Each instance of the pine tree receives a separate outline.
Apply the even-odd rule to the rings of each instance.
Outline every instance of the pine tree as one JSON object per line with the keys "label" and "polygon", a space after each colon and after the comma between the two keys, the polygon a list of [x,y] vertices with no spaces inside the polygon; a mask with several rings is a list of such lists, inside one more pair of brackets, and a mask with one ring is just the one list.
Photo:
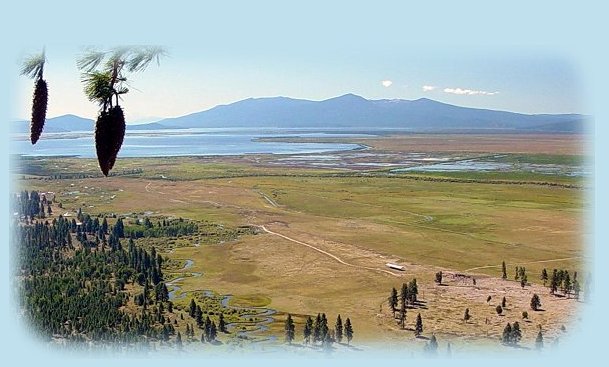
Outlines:
{"label": "pine tree", "polygon": [[[203,321],[202,316],[203,315],[201,307],[198,305],[196,306],[195,315],[195,319],[198,327],[200,327],[203,325]],[[206,318],[209,319],[209,317]]]}
{"label": "pine tree", "polygon": [[522,333],[519,326],[519,324],[517,321],[513,324],[512,328],[511,337],[511,343],[514,345],[518,344],[520,341],[522,337]]}
{"label": "pine tree", "polygon": [[531,309],[535,311],[538,311],[541,306],[541,304],[540,297],[536,294],[534,294],[531,299],[530,304]]}
{"label": "pine tree", "polygon": [[401,306],[402,304],[405,309],[406,303],[407,301],[408,303],[409,296],[408,291],[408,287],[406,283],[403,283],[401,289],[399,297],[400,298]]}
{"label": "pine tree", "polygon": [[469,308],[466,308],[464,315],[464,320],[466,323],[470,320],[471,316],[469,312]]}
{"label": "pine tree", "polygon": [[353,329],[351,322],[349,318],[347,318],[345,322],[344,328],[344,332],[347,339],[348,343],[349,344],[353,337],[354,332]]}
{"label": "pine tree", "polygon": [[554,269],[553,272],[551,279],[550,286],[551,290],[551,294],[555,294],[558,289],[559,283],[559,279],[557,269]]}
{"label": "pine tree", "polygon": [[284,327],[285,331],[285,339],[290,345],[294,338],[295,332],[295,328],[294,323],[292,319],[291,314],[288,314]]}
{"label": "pine tree", "polygon": [[540,330],[537,335],[535,342],[535,348],[539,350],[543,349],[544,344],[542,331]]}
{"label": "pine tree", "polygon": [[501,315],[503,311],[503,309],[501,305],[497,305],[496,307],[496,311],[498,315]]}
{"label": "pine tree", "polygon": [[219,328],[220,332],[226,333],[227,332],[226,325],[224,318],[223,313],[220,313],[219,320]]}
{"label": "pine tree", "polygon": [[573,292],[576,299],[579,300],[580,293],[581,289],[579,282],[575,279],[573,282]]}
{"label": "pine tree", "polygon": [[410,303],[414,305],[417,301],[418,291],[418,287],[416,278],[414,278],[410,283],[409,281],[408,289],[409,299]]}
{"label": "pine tree", "polygon": [[395,316],[396,308],[398,304],[398,296],[396,288],[392,288],[391,294],[388,300],[390,308],[395,318]]}
{"label": "pine tree", "polygon": [[565,275],[563,280],[562,289],[563,292],[568,298],[572,287],[572,285],[571,280],[569,275],[568,272],[565,272]]}
{"label": "pine tree", "polygon": [[442,284],[442,280],[443,276],[442,271],[440,271],[435,274],[435,282],[439,284]]}
{"label": "pine tree", "polygon": [[417,316],[416,321],[415,330],[415,334],[417,337],[421,335],[423,331],[423,324],[421,314],[420,316],[420,312]]}
{"label": "pine tree", "polygon": [[505,297],[503,297],[502,300],[501,305],[504,310],[506,307],[507,302]]}
{"label": "pine tree", "polygon": [[211,321],[209,335],[210,335],[210,339],[212,342],[216,340],[217,334],[217,329],[216,325],[214,321]]}
{"label": "pine tree", "polygon": [[502,264],[502,279],[507,279],[507,273],[505,261],[503,261]]}
{"label": "pine tree", "polygon": [[543,284],[545,287],[548,280],[548,276],[546,268],[545,267],[542,271],[541,278],[542,282],[543,280]]}
{"label": "pine tree", "polygon": [[205,320],[202,323],[203,328],[203,332],[205,335],[205,337],[206,341],[210,342],[212,341],[211,336],[211,320],[208,315]]}
{"label": "pine tree", "polygon": [[502,336],[502,342],[507,345],[511,344],[512,331],[512,327],[510,323],[507,323],[506,327],[504,329]]}
{"label": "pine tree", "polygon": [[313,321],[310,316],[308,316],[305,324],[303,334],[305,343],[308,344],[310,343],[311,335],[313,331]]}
{"label": "pine tree", "polygon": [[403,301],[400,305],[400,314],[399,312],[400,324],[401,328],[403,329],[405,328],[406,314],[407,312],[406,307],[406,303],[404,302]]}
{"label": "pine tree", "polygon": [[318,313],[314,324],[313,335],[313,343],[315,343],[321,341],[321,327],[322,329],[321,322],[321,314]]}
{"label": "pine tree", "polygon": [[342,320],[339,313],[339,316],[338,314],[337,319],[335,325],[335,337],[338,343],[340,343],[342,342],[343,332],[343,325]]}
{"label": "pine tree", "polygon": [[321,336],[321,341],[323,342],[326,336],[329,332],[329,329],[326,314],[324,313],[322,313],[321,318],[321,333],[320,338]]}
{"label": "pine tree", "polygon": [[333,340],[329,333],[327,334],[326,334],[322,341],[322,347],[324,351],[330,351],[332,347]]}

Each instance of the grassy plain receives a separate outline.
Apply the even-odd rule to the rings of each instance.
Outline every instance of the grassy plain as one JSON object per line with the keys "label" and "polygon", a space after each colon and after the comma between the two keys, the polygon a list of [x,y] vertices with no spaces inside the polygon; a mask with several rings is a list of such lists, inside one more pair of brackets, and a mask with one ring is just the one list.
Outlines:
{"label": "grassy plain", "polygon": [[[432,179],[421,180],[415,175],[389,175],[382,172],[342,172],[320,169],[269,166],[264,155],[226,158],[195,158],[119,159],[116,170],[142,168],[142,174],[107,178],[47,180],[40,175],[19,174],[19,187],[56,192],[66,211],[82,207],[89,212],[122,214],[151,212],[155,215],[179,216],[194,220],[205,220],[230,226],[259,226],[259,233],[241,236],[237,240],[219,244],[179,247],[165,253],[170,259],[195,261],[190,270],[204,275],[184,278],[180,291],[192,295],[204,290],[233,295],[233,305],[275,308],[280,311],[269,331],[282,340],[284,313],[297,315],[297,341],[301,341],[303,316],[326,312],[332,326],[337,314],[351,318],[355,329],[355,343],[390,343],[421,345],[426,341],[414,337],[412,330],[417,312],[423,316],[425,337],[435,333],[443,349],[449,340],[454,351],[471,348],[472,342],[499,345],[498,339],[506,323],[520,321],[524,336],[522,344],[530,348],[541,325],[548,342],[562,335],[561,326],[566,325],[568,332],[577,316],[578,300],[549,296],[549,290],[540,284],[539,275],[543,268],[579,271],[581,283],[585,283],[584,218],[587,202],[581,178],[575,187],[550,186],[546,184],[511,184],[509,180],[522,180],[522,176],[476,176],[474,181],[460,180],[457,174],[454,181],[433,180],[438,174],[417,174]],[[521,161],[524,153],[542,161],[579,162],[576,148],[581,140],[572,141],[563,136],[545,136],[538,144],[518,143],[522,137],[482,137],[486,153],[516,151]],[[400,330],[387,307],[390,289],[417,277],[423,307],[407,311],[407,330]],[[37,161],[42,170],[96,170],[95,160],[68,158]],[[438,142],[435,136],[413,147],[395,137],[365,142],[376,149],[422,149]],[[530,284],[523,289],[518,282],[500,279],[502,260],[508,265],[508,276],[513,279],[515,266],[526,266]],[[450,136],[453,150],[465,149],[474,137]],[[573,183],[572,179],[544,174],[532,180],[550,183]],[[533,293],[540,294],[544,311],[531,312],[529,302]],[[405,272],[391,272],[384,266],[388,261],[406,265]],[[503,315],[496,315],[495,308],[505,295],[508,305]],[[434,273],[444,271],[446,285],[434,284]],[[466,324],[462,319],[466,307],[474,318]],[[466,274],[476,279],[475,287],[469,277],[465,282],[454,274]],[[484,182],[498,179],[509,181],[503,184]],[[529,320],[522,320],[521,312],[529,311]]]}

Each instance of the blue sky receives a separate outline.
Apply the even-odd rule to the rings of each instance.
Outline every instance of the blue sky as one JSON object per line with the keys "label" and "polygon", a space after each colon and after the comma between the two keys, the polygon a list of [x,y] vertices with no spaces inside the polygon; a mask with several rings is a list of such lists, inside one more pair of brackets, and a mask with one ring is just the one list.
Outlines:
{"label": "blue sky", "polygon": [[[165,45],[169,53],[159,66],[153,64],[143,73],[129,75],[131,93],[125,96],[123,104],[129,122],[143,122],[165,117],[179,116],[251,97],[283,96],[316,100],[321,100],[348,93],[354,93],[370,99],[388,98],[415,99],[424,97],[457,105],[531,113],[582,113],[582,81],[574,61],[567,57],[536,51],[525,51],[516,47],[490,50],[478,47],[436,48],[417,45],[402,47],[387,45],[353,46],[331,49],[323,45],[299,47],[289,44],[276,47],[215,47],[211,45],[184,44],[176,45]],[[82,52],[82,45],[48,44],[46,74],[50,96],[48,116],[52,117],[70,113],[91,118],[95,118],[97,107],[84,97],[75,61]],[[28,117],[33,82],[23,76],[16,80],[17,88],[14,116],[23,119]],[[15,65],[27,54],[37,52],[38,47],[24,47],[15,61]],[[104,49],[115,45],[97,46]]]}

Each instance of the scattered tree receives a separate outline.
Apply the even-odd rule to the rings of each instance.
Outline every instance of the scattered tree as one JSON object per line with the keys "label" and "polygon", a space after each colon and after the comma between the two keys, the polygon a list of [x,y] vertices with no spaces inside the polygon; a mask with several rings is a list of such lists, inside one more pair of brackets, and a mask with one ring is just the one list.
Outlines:
{"label": "scattered tree", "polygon": [[435,282],[439,284],[442,284],[442,280],[443,276],[442,271],[440,271],[435,274]]}
{"label": "scattered tree", "polygon": [[539,350],[543,349],[544,344],[542,331],[540,330],[537,335],[535,342],[535,348]]}
{"label": "scattered tree", "polygon": [[572,286],[571,280],[570,276],[568,272],[565,272],[565,273],[562,284],[562,292],[568,297],[569,297]]}
{"label": "scattered tree", "polygon": [[349,318],[347,318],[345,322],[344,328],[344,332],[347,339],[348,343],[349,344],[353,337],[354,332],[353,329],[351,322]]}
{"label": "scattered tree", "polygon": [[505,261],[503,261],[502,264],[502,279],[507,279],[507,273]]}
{"label": "scattered tree", "polygon": [[530,304],[530,306],[533,311],[538,311],[541,306],[541,304],[540,297],[536,294],[534,294],[531,299]]}
{"label": "scattered tree", "polygon": [[496,311],[498,315],[501,315],[503,311],[503,309],[501,305],[497,305],[496,307]]}
{"label": "scattered tree", "polygon": [[406,303],[404,302],[403,301],[400,305],[400,312],[399,314],[401,330],[405,328],[406,314],[407,312],[406,307]]}
{"label": "scattered tree", "polygon": [[550,290],[551,294],[555,294],[558,289],[559,283],[560,283],[557,269],[554,269],[553,272],[550,283]]}
{"label": "scattered tree", "polygon": [[340,343],[342,342],[343,332],[343,325],[342,320],[339,313],[339,316],[338,314],[337,319],[335,325],[335,337],[337,342]]}
{"label": "scattered tree", "polygon": [[219,318],[219,328],[220,332],[227,333],[226,324],[224,318],[223,313],[220,313]]}
{"label": "scattered tree", "polygon": [[579,299],[581,288],[579,283],[580,282],[575,279],[573,282],[573,290],[574,296],[578,301]]}
{"label": "scattered tree", "polygon": [[520,341],[522,337],[522,333],[520,329],[519,323],[517,321],[513,323],[511,337],[511,343],[514,345],[518,344]]}
{"label": "scattered tree", "polygon": [[548,274],[546,269],[545,267],[542,271],[540,279],[543,281],[543,284],[545,287],[548,280]]}
{"label": "scattered tree", "polygon": [[285,328],[284,326],[285,332],[285,339],[290,345],[294,338],[295,332],[295,326],[290,313],[289,313],[285,322]]}
{"label": "scattered tree", "polygon": [[421,335],[423,331],[423,324],[421,315],[420,313],[417,315],[415,329],[415,334],[417,337]]}
{"label": "scattered tree", "polygon": [[467,323],[471,318],[470,312],[468,307],[467,309],[466,307],[463,320]]}
{"label": "scattered tree", "polygon": [[389,305],[394,316],[395,317],[396,308],[398,304],[398,296],[396,288],[392,288],[392,291],[390,296],[388,299]]}
{"label": "scattered tree", "polygon": [[401,306],[403,305],[404,309],[406,305],[406,304],[409,300],[409,292],[408,285],[405,283],[403,283],[401,289],[399,297],[400,298]]}
{"label": "scattered tree", "polygon": [[303,333],[304,337],[304,341],[307,345],[308,344],[310,343],[311,335],[313,331],[313,321],[310,316],[308,316],[305,324]]}
{"label": "scattered tree", "polygon": [[502,299],[501,305],[503,309],[505,309],[507,304],[506,298],[504,296]]}
{"label": "scattered tree", "polygon": [[502,336],[502,342],[507,345],[511,344],[512,327],[510,323],[507,323],[507,324],[504,329]]}

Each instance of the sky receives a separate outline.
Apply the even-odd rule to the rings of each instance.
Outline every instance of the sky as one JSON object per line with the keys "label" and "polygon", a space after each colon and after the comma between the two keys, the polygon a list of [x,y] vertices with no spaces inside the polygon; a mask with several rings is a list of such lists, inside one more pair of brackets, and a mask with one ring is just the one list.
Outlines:
{"label": "sky", "polygon": [[[576,62],[559,54],[521,49],[517,47],[489,50],[481,47],[459,48],[435,48],[412,45],[408,47],[369,46],[336,48],[318,47],[256,47],[209,47],[193,44],[162,45],[169,52],[159,65],[151,64],[144,72],[127,74],[130,91],[122,101],[128,123],[139,123],[180,116],[248,98],[281,96],[314,100],[323,100],[351,92],[369,99],[409,99],[428,98],[455,105],[527,113],[584,113],[582,102],[582,81]],[[85,45],[46,44],[45,78],[49,87],[48,117],[71,114],[94,119],[99,109],[85,98],[76,61],[83,52]],[[17,119],[29,119],[33,81],[21,75],[16,81],[13,117]],[[14,62],[16,66],[28,55],[38,52],[41,47],[22,47]],[[95,46],[102,51],[115,45]]]}

